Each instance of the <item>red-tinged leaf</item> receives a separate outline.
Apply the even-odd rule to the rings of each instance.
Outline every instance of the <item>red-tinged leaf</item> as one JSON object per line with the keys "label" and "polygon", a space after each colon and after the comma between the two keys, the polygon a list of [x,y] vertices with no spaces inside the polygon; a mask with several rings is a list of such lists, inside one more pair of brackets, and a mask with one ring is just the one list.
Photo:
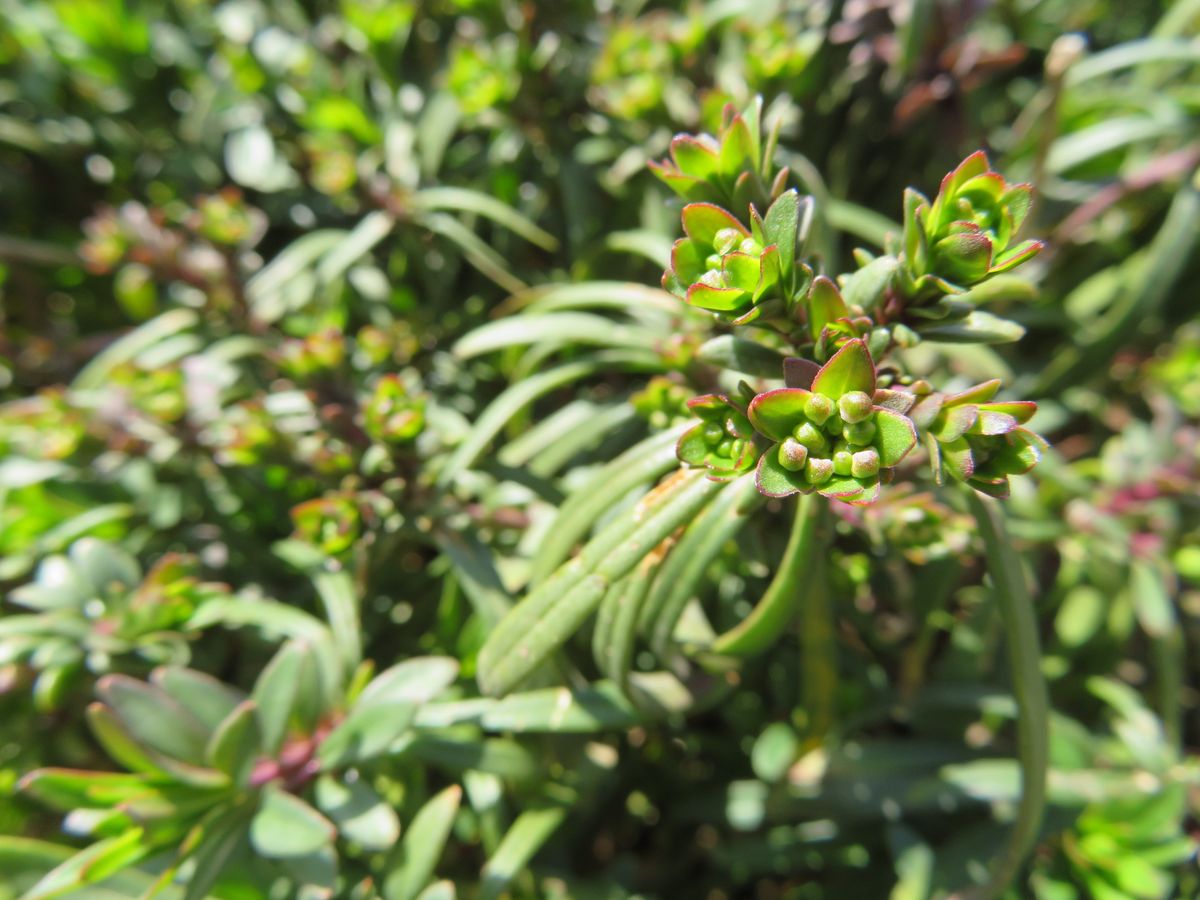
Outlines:
{"label": "red-tinged leaf", "polygon": [[987,465],[979,474],[984,475],[1023,475],[1036,466],[1047,446],[1045,441],[1038,435],[1024,428],[1019,428],[1003,436],[1005,444],[1002,450],[993,454]]}
{"label": "red-tinged leaf", "polygon": [[967,482],[969,486],[978,491],[999,500],[1005,500],[1009,498],[1011,491],[1010,485],[1007,478],[992,480],[987,480],[980,478],[972,478]]}
{"label": "red-tinged leaf", "polygon": [[686,300],[689,304],[699,308],[722,312],[736,310],[748,305],[750,298],[746,292],[733,288],[715,288],[697,282],[687,289]]}
{"label": "red-tinged leaf", "polygon": [[978,407],[978,417],[969,430],[970,434],[992,436],[1006,434],[1018,428],[1018,421],[1010,415],[985,408]]}
{"label": "red-tinged leaf", "polygon": [[688,201],[696,201],[701,200],[711,192],[707,183],[696,178],[682,173],[673,168],[659,163],[651,162],[649,166],[655,175],[672,189],[679,196]]}
{"label": "red-tinged leaf", "polygon": [[876,434],[874,445],[879,453],[881,465],[885,467],[896,466],[916,445],[917,435],[914,425],[906,416],[893,410],[877,407],[875,411],[874,422],[876,426]]}
{"label": "red-tinged leaf", "polygon": [[989,270],[989,274],[997,274],[1009,271],[1037,255],[1045,247],[1044,242],[1037,240],[1027,240],[1000,254],[995,260]]}
{"label": "red-tinged leaf", "polygon": [[763,249],[760,258],[760,268],[761,276],[757,287],[752,294],[755,303],[774,285],[780,280],[782,263],[779,248],[775,245],[769,245]]}
{"label": "red-tinged leaf", "polygon": [[917,396],[909,391],[902,391],[890,389],[877,389],[874,394],[873,399],[875,405],[890,410],[907,415],[912,409],[917,400]]}
{"label": "red-tinged leaf", "polygon": [[1032,401],[999,401],[979,405],[981,409],[1005,414],[1014,418],[1020,424],[1028,423],[1037,410],[1037,403]]}
{"label": "red-tinged leaf", "polygon": [[984,174],[989,171],[990,165],[985,152],[980,150],[969,155],[950,173],[944,177],[940,187],[940,193],[946,195],[957,193],[960,188],[971,179]]}
{"label": "red-tinged leaf", "polygon": [[973,405],[961,405],[963,406],[944,407],[941,414],[935,422],[931,425],[929,430],[943,443],[955,440],[968,432],[974,424],[978,416],[978,407]]}
{"label": "red-tinged leaf", "polygon": [[[864,494],[864,484],[856,479],[849,477],[834,476],[834,477],[816,489],[819,494],[828,498],[841,500],[847,502],[854,502]],[[878,483],[876,479],[874,483],[877,489]]]}
{"label": "red-tinged leaf", "polygon": [[877,478],[864,483],[861,494],[848,498],[838,498],[854,506],[865,506],[874,503],[878,498],[880,491],[880,480]]}
{"label": "red-tinged leaf", "polygon": [[764,230],[768,241],[779,248],[782,272],[790,273],[794,263],[799,229],[801,205],[798,192],[793,189],[778,197],[768,210],[764,220]]}
{"label": "red-tinged leaf", "polygon": [[751,294],[757,291],[762,279],[762,265],[759,258],[740,252],[733,252],[726,255],[723,259],[723,269],[731,286]]}
{"label": "red-tinged leaf", "polygon": [[717,172],[720,164],[719,148],[704,136],[695,136],[680,133],[671,140],[670,154],[679,170],[685,174],[702,180]]}
{"label": "red-tinged leaf", "polygon": [[846,342],[822,368],[814,379],[813,390],[836,400],[843,394],[853,391],[859,391],[872,395],[876,387],[876,375],[875,366],[865,343],[858,338]]}
{"label": "red-tinged leaf", "polygon": [[824,275],[817,277],[813,282],[808,295],[808,312],[810,334],[815,341],[828,323],[849,316],[849,311],[843,298],[835,283]]}
{"label": "red-tinged leaf", "polygon": [[928,429],[941,412],[944,402],[944,397],[937,393],[931,393],[918,401],[908,413],[909,417],[920,430]]}
{"label": "red-tinged leaf", "polygon": [[728,408],[728,399],[724,395],[710,394],[696,396],[685,402],[688,409],[699,413],[708,411],[715,412],[721,412]]}
{"label": "red-tinged leaf", "polygon": [[760,433],[774,441],[781,441],[789,437],[796,425],[805,420],[804,409],[806,401],[811,395],[810,391],[798,388],[784,388],[768,391],[758,395],[750,403],[748,413],[751,422]]}
{"label": "red-tinged leaf", "polygon": [[704,437],[705,424],[701,423],[685,432],[679,439],[676,445],[676,455],[679,460],[686,465],[694,467],[703,467],[711,449]]}
{"label": "red-tinged leaf", "polygon": [[759,460],[756,470],[756,486],[760,494],[769,497],[780,498],[811,490],[802,472],[791,472],[778,463],[778,448],[773,446],[766,451]]}
{"label": "red-tinged leaf", "polygon": [[698,281],[708,268],[706,261],[708,252],[695,241],[686,238],[675,241],[671,253],[671,270],[683,285],[690,285]]}
{"label": "red-tinged leaf", "polygon": [[813,361],[796,357],[788,357],[784,359],[783,368],[785,385],[790,388],[811,389],[812,383],[820,369],[819,365]]}
{"label": "red-tinged leaf", "polygon": [[1024,183],[1009,186],[1007,190],[1000,199],[1000,203],[1006,210],[1012,218],[1014,233],[1019,230],[1032,207],[1033,195],[1033,188],[1031,184]]}
{"label": "red-tinged leaf", "polygon": [[996,378],[980,383],[955,394],[944,396],[944,405],[948,407],[969,404],[981,404],[991,400],[998,391],[1002,384],[1001,379]]}
{"label": "red-tinged leaf", "polygon": [[965,437],[959,437],[953,440],[940,443],[940,459],[942,469],[958,480],[965,481],[972,477],[975,472],[975,464],[971,449]]}
{"label": "red-tinged leaf", "polygon": [[[958,188],[958,195],[983,194],[992,205],[998,203],[1005,192],[1006,183],[1003,177],[998,173],[990,171],[970,178]],[[983,205],[968,197],[975,206]]]}
{"label": "red-tinged leaf", "polygon": [[720,166],[722,174],[727,178],[733,178],[745,169],[753,169],[755,165],[754,140],[742,115],[736,115],[723,135],[720,152]]}
{"label": "red-tinged leaf", "polygon": [[713,203],[701,202],[686,205],[682,211],[682,222],[684,230],[688,237],[706,247],[712,247],[715,236],[719,231],[729,228],[735,229],[744,236],[749,237],[749,231],[728,211]]}

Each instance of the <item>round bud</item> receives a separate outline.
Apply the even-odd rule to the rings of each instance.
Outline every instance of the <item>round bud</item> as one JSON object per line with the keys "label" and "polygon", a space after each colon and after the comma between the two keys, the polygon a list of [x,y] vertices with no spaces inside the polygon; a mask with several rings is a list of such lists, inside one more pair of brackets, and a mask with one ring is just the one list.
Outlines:
{"label": "round bud", "polygon": [[746,238],[741,243],[739,247],[740,252],[752,256],[759,256],[762,252],[762,246],[752,238]]}
{"label": "round bud", "polygon": [[855,446],[865,446],[870,444],[875,437],[876,429],[874,422],[869,419],[844,426],[843,432],[848,443]]}
{"label": "round bud", "polygon": [[705,264],[708,269],[713,270],[719,270],[722,266],[722,257],[716,253],[712,253],[706,259]]}
{"label": "round bud", "polygon": [[739,245],[743,238],[742,233],[734,228],[725,228],[718,231],[713,238],[713,247],[716,252],[722,256],[730,252]]}
{"label": "round bud", "polygon": [[880,467],[880,459],[877,451],[873,448],[867,448],[853,454],[852,460],[851,473],[855,478],[866,478],[878,474]]}
{"label": "round bud", "polygon": [[727,438],[720,441],[716,446],[715,451],[722,456],[727,457],[731,456],[734,442]]}
{"label": "round bud", "polygon": [[724,431],[720,424],[715,422],[704,422],[702,433],[706,444],[713,445],[718,444],[724,437]]}
{"label": "round bud", "polygon": [[790,471],[799,471],[804,468],[808,457],[808,448],[790,437],[780,444],[778,454],[778,459],[781,466]]}
{"label": "round bud", "polygon": [[710,269],[703,274],[699,280],[700,283],[712,288],[722,289],[726,287],[724,274],[720,271],[715,269]]}
{"label": "round bud", "polygon": [[816,451],[825,449],[827,445],[827,440],[824,434],[810,422],[804,422],[795,429],[793,434],[796,441],[811,451]]}
{"label": "round bud", "polygon": [[830,480],[834,473],[833,460],[809,457],[805,466],[805,474],[809,484],[820,485]]}
{"label": "round bud", "polygon": [[834,473],[840,476],[847,476],[851,474],[852,468],[852,455],[849,450],[841,449],[834,452],[833,459],[832,458]]}
{"label": "round bud", "polygon": [[838,401],[838,406],[841,417],[846,423],[856,423],[864,420],[871,416],[873,409],[873,399],[866,393],[859,391],[854,391],[842,395]]}
{"label": "round bud", "polygon": [[835,412],[835,404],[828,396],[813,392],[805,402],[805,415],[817,425],[822,425]]}

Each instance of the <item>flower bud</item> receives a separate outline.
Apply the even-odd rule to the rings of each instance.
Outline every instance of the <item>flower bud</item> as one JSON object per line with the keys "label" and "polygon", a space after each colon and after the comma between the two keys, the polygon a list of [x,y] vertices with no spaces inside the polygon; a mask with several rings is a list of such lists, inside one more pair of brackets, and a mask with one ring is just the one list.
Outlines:
{"label": "flower bud", "polygon": [[720,270],[722,266],[722,257],[716,253],[712,253],[706,259],[705,264],[708,270]]}
{"label": "flower bud", "polygon": [[724,430],[719,423],[710,421],[704,424],[702,433],[706,444],[710,445],[715,445],[719,443],[725,435]]}
{"label": "flower bud", "polygon": [[715,269],[708,270],[700,277],[699,282],[709,287],[714,288],[721,289],[726,287],[725,280],[723,273]]}
{"label": "flower bud", "polygon": [[880,459],[877,451],[872,447],[853,453],[851,469],[851,474],[856,478],[866,478],[876,475],[880,468]]}
{"label": "flower bud", "polygon": [[852,470],[852,453],[847,449],[838,449],[833,456],[833,465],[834,473],[840,476],[847,476],[851,474]]}
{"label": "flower bud", "polygon": [[805,472],[807,479],[810,484],[817,485],[823,484],[831,479],[834,473],[834,469],[833,462],[828,459],[809,457],[805,466]]}
{"label": "flower bud", "polygon": [[799,471],[804,468],[808,458],[808,448],[792,438],[788,438],[779,445],[778,459],[781,466],[790,471]]}
{"label": "flower bud", "polygon": [[745,238],[741,243],[739,247],[740,252],[752,256],[759,256],[762,252],[762,246],[752,238]]}
{"label": "flower bud", "polygon": [[808,418],[818,425],[823,425],[835,411],[835,404],[829,397],[813,392],[806,401],[804,412]]}
{"label": "flower bud", "polygon": [[871,443],[876,433],[876,426],[872,420],[868,419],[844,426],[843,432],[848,443],[855,446],[865,446]]}
{"label": "flower bud", "polygon": [[825,450],[828,442],[824,434],[810,422],[804,422],[794,430],[794,439],[811,451]]}
{"label": "flower bud", "polygon": [[725,228],[718,231],[713,238],[713,244],[714,250],[722,256],[734,250],[741,242],[743,238],[743,234],[734,228]]}
{"label": "flower bud", "polygon": [[858,423],[870,417],[874,405],[871,397],[864,392],[854,391],[842,395],[838,401],[838,406],[841,417],[847,423]]}

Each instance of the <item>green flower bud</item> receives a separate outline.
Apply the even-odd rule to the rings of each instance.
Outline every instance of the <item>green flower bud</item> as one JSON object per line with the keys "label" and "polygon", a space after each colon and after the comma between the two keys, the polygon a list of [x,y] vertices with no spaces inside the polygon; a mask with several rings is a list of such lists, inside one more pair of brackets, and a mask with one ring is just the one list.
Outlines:
{"label": "green flower bud", "polygon": [[872,447],[853,453],[851,469],[851,474],[856,478],[866,478],[876,475],[880,468],[880,459],[877,451]]}
{"label": "green flower bud", "polygon": [[713,242],[714,250],[722,256],[732,251],[740,244],[744,236],[737,229],[731,228],[725,228],[718,231],[714,237]]}
{"label": "green flower bud", "polygon": [[730,439],[726,438],[719,442],[716,447],[716,452],[725,457],[731,456],[734,442]]}
{"label": "green flower bud", "polygon": [[781,466],[790,471],[799,471],[804,468],[808,458],[808,448],[792,438],[788,438],[779,445],[778,458]]}
{"label": "green flower bud", "polygon": [[833,456],[833,468],[836,475],[843,476],[847,476],[851,474],[852,470],[852,455],[850,451],[845,449],[838,449]]}
{"label": "green flower bud", "polygon": [[805,473],[809,484],[820,485],[830,480],[834,473],[834,466],[832,461],[828,459],[809,457],[805,466]]}
{"label": "green flower bud", "polygon": [[708,270],[700,277],[699,282],[709,287],[721,289],[726,287],[725,280],[723,273],[715,269]]}
{"label": "green flower bud", "polygon": [[720,270],[722,265],[722,257],[716,253],[712,253],[706,259],[705,264],[709,270]]}
{"label": "green flower bud", "polygon": [[739,249],[742,253],[752,256],[759,256],[762,252],[762,246],[752,238],[746,238],[741,243]]}
{"label": "green flower bud", "polygon": [[833,414],[835,410],[835,404],[830,398],[818,393],[812,393],[806,401],[804,412],[807,417],[818,425],[824,424]]}
{"label": "green flower bud", "polygon": [[871,416],[874,404],[872,399],[866,392],[854,391],[842,395],[837,402],[841,417],[844,421],[851,424],[860,422]]}
{"label": "green flower bud", "polygon": [[797,442],[803,445],[810,451],[817,451],[825,449],[828,444],[827,438],[819,429],[809,422],[804,422],[794,430],[794,437]]}
{"label": "green flower bud", "polygon": [[703,427],[703,436],[706,444],[711,446],[717,444],[724,438],[725,434],[724,430],[719,423],[710,421],[705,423]]}
{"label": "green flower bud", "polygon": [[872,442],[876,433],[876,425],[872,420],[869,419],[844,426],[843,432],[848,443],[855,446],[866,446]]}

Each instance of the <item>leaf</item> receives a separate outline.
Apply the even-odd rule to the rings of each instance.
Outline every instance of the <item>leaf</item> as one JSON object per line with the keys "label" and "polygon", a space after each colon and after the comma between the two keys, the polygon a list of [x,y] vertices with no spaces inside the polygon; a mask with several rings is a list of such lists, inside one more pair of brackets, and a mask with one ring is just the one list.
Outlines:
{"label": "leaf", "polygon": [[67,894],[89,884],[95,884],[136,863],[148,855],[155,848],[145,840],[142,828],[133,828],[120,835],[104,839],[78,852],[54,868],[23,895],[22,900],[47,900]]}
{"label": "leaf", "polygon": [[263,738],[258,716],[258,709],[254,701],[247,700],[232,710],[228,716],[215,730],[206,748],[206,758],[210,765],[229,776],[237,786],[245,786],[249,782],[255,763],[263,751]]}
{"label": "leaf", "polygon": [[173,335],[193,327],[199,322],[199,314],[193,309],[177,308],[169,310],[146,322],[107,346],[93,357],[74,378],[71,385],[75,390],[93,390],[103,388],[114,369],[132,360],[145,349],[156,345]]}
{"label": "leaf", "polygon": [[195,716],[159,688],[123,675],[107,675],[98,682],[96,692],[113,711],[132,737],[150,749],[183,762],[199,766],[204,766],[204,748],[208,738],[208,731]]}
{"label": "leaf", "polygon": [[808,297],[808,310],[810,334],[814,341],[820,338],[822,332],[829,323],[849,317],[849,310],[834,282],[825,276],[818,276],[811,286]]}
{"label": "leaf", "polygon": [[277,150],[273,137],[267,129],[260,125],[252,125],[230,132],[226,140],[224,157],[225,167],[233,181],[242,186],[265,193],[277,192],[294,185],[297,180],[296,174]]}
{"label": "leaf", "polygon": [[684,231],[689,238],[706,248],[713,247],[716,234],[724,229],[733,229],[745,237],[750,237],[749,232],[733,214],[713,203],[690,203],[682,209],[682,223]]}
{"label": "leaf", "polygon": [[335,824],[342,837],[361,846],[368,851],[380,851],[390,849],[400,837],[400,821],[394,809],[380,798],[378,794],[360,777],[352,780],[341,780],[324,774],[317,781],[315,791],[316,804]]}
{"label": "leaf", "polygon": [[381,892],[384,900],[414,900],[430,881],[448,838],[461,801],[462,789],[456,785],[452,785],[433,797],[416,814],[408,826],[401,842],[387,864],[381,882]]}
{"label": "leaf", "polygon": [[204,787],[220,787],[226,781],[220,774],[209,769],[191,766],[148,749],[134,738],[121,720],[116,717],[108,707],[101,703],[92,703],[87,710],[88,724],[98,741],[113,759],[132,771],[179,781],[186,784]]}
{"label": "leaf", "polygon": [[783,370],[784,358],[778,351],[764,346],[756,342],[728,335],[721,335],[708,340],[697,349],[696,355],[699,360],[712,365],[750,376],[768,378],[779,378]]}
{"label": "leaf", "polygon": [[243,694],[211,676],[193,669],[175,666],[156,668],[151,674],[151,682],[195,716],[209,732],[214,731],[245,698]]}
{"label": "leaf", "polygon": [[405,702],[419,704],[427,703],[455,682],[459,671],[459,662],[451,657],[413,657],[380,673],[364,688],[358,699],[357,704]]}
{"label": "leaf", "polygon": [[897,270],[899,266],[898,260],[891,256],[882,256],[872,261],[846,278],[842,286],[842,295],[846,304],[870,311],[878,305]]}
{"label": "leaf", "polygon": [[776,448],[769,448],[760,458],[756,470],[756,484],[760,493],[767,497],[782,498],[811,489],[802,471],[794,472],[787,470],[779,463]]}
{"label": "leaf", "polygon": [[790,278],[795,262],[801,203],[798,193],[794,188],[780,195],[769,208],[764,219],[764,229],[767,243],[775,245],[778,250],[781,269],[784,279]]}
{"label": "leaf", "polygon": [[921,324],[916,328],[922,337],[928,340],[950,343],[981,343],[990,344],[1014,342],[1021,339],[1025,333],[1024,327],[1014,322],[980,310],[975,310],[962,319],[936,321],[930,324]]}
{"label": "leaf", "polygon": [[566,818],[567,810],[561,807],[546,807],[539,809],[530,809],[521,814],[506,833],[498,848],[484,866],[482,871],[481,900],[494,900],[499,897],[516,876],[526,867],[541,847],[558,829]]}
{"label": "leaf", "polygon": [[324,771],[365,761],[387,752],[391,746],[411,725],[415,717],[418,704],[408,701],[382,698],[373,702],[358,702],[322,742],[317,752],[317,757]]}
{"label": "leaf", "polygon": [[874,418],[876,429],[875,445],[880,455],[880,464],[885,467],[896,466],[916,444],[917,434],[914,425],[908,417],[889,409],[876,407]]}
{"label": "leaf", "polygon": [[718,312],[727,312],[737,310],[750,304],[751,300],[749,293],[734,287],[724,288],[713,287],[703,283],[696,283],[688,287],[685,298],[687,303],[698,308]]}
{"label": "leaf", "polygon": [[756,739],[751,752],[751,766],[756,776],[761,780],[768,783],[775,783],[782,779],[799,754],[800,746],[799,740],[793,728],[784,722],[776,722],[767,726]]}
{"label": "leaf", "polygon": [[360,601],[354,580],[348,572],[325,570],[313,572],[312,579],[331,630],[338,653],[345,671],[350,672],[360,663],[362,655],[362,639],[359,609]]}
{"label": "leaf", "polygon": [[859,339],[854,339],[847,342],[824,364],[814,380],[812,390],[836,400],[844,394],[854,391],[860,391],[872,396],[876,386],[875,366],[865,343]]}
{"label": "leaf", "polygon": [[491,195],[464,188],[442,186],[421,189],[411,198],[415,207],[431,210],[452,210],[476,214],[492,220],[524,238],[548,251],[556,251],[559,246],[557,239],[509,206]]}
{"label": "leaf", "polygon": [[781,388],[761,393],[754,397],[748,408],[748,416],[751,422],[759,432],[773,441],[782,441],[791,436],[794,428],[807,420],[804,412],[807,401],[812,396],[812,392],[801,388]]}
{"label": "leaf", "polygon": [[618,348],[653,349],[662,341],[661,335],[648,329],[629,326],[602,316],[579,312],[558,312],[512,316],[477,327],[457,341],[451,350],[459,359],[468,359],[509,347],[549,342],[565,344],[569,343]]}
{"label": "leaf", "polygon": [[332,823],[300,798],[274,785],[267,785],[262,792],[259,807],[251,822],[249,833],[250,843],[261,856],[273,859],[285,859],[306,856],[332,844],[336,837],[336,830]]}
{"label": "leaf", "polygon": [[309,661],[310,650],[304,643],[292,639],[279,650],[259,675],[252,692],[252,697],[258,709],[258,719],[262,732],[262,750],[269,755],[275,755],[283,741],[295,706],[302,679],[302,669]]}

